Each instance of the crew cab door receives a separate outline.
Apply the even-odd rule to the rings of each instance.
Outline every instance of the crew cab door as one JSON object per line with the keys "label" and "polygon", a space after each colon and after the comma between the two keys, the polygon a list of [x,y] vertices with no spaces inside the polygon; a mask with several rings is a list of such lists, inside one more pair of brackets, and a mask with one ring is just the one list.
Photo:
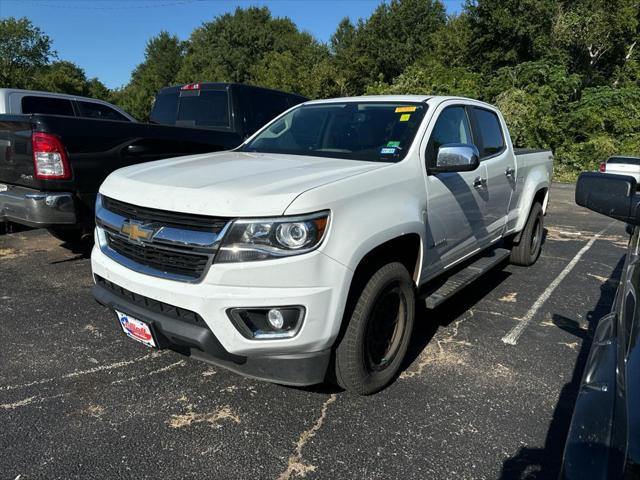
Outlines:
{"label": "crew cab door", "polygon": [[426,225],[427,251],[424,257],[423,280],[431,274],[449,266],[480,249],[487,244],[488,240],[485,218],[488,198],[486,194],[486,167],[482,164],[475,170],[466,172],[444,173],[429,173],[429,167],[434,165],[439,147],[448,144],[475,144],[467,105],[452,103],[438,107],[431,122],[434,126],[429,129],[421,147],[426,165],[426,186],[427,192]]}
{"label": "crew cab door", "polygon": [[505,130],[497,113],[489,109],[477,106],[473,106],[469,108],[472,117],[474,134],[478,144],[481,163],[486,169],[487,174],[485,222],[489,241],[493,241],[501,237],[505,230],[511,199],[516,186],[516,172],[515,157],[511,149],[507,145],[505,134]]}

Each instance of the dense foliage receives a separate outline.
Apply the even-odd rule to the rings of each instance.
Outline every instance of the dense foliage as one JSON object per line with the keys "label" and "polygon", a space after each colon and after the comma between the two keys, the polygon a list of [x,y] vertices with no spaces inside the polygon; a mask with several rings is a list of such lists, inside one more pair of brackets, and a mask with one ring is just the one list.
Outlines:
{"label": "dense foliage", "polygon": [[556,179],[571,180],[579,170],[596,168],[598,162],[613,153],[640,155],[640,1],[634,0],[467,0],[461,15],[447,16],[441,0],[391,0],[380,4],[371,16],[354,23],[344,18],[327,44],[319,42],[287,18],[274,18],[267,7],[239,8],[200,25],[185,42],[163,31],[147,43],[144,61],[133,71],[130,82],[121,89],[109,91],[96,79],[87,79],[83,71],[69,62],[57,61],[49,38],[24,18],[0,20],[0,86],[45,89],[100,97],[114,101],[142,120],[148,116],[155,92],[164,85],[202,81],[230,81],[251,83],[300,93],[313,98],[382,93],[449,94],[478,98],[498,105],[507,119],[515,145],[550,148],[556,153]]}

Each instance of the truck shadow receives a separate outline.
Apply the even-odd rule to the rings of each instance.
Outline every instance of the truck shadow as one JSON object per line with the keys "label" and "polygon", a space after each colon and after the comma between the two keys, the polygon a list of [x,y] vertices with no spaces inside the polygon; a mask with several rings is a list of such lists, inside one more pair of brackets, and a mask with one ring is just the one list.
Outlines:
{"label": "truck shadow", "polygon": [[560,472],[565,443],[569,428],[573,411],[592,341],[593,334],[601,317],[608,314],[611,310],[624,263],[625,255],[619,261],[607,281],[601,285],[601,295],[594,309],[588,312],[586,319],[587,324],[583,327],[576,321],[554,313],[552,321],[557,327],[581,339],[581,345],[570,381],[564,385],[560,393],[547,434],[543,448],[535,448],[521,447],[515,455],[507,459],[503,464],[500,479],[509,480],[557,479]]}
{"label": "truck shadow", "polygon": [[480,301],[489,293],[507,279],[512,274],[504,270],[506,263],[499,266],[482,276],[482,280],[474,282],[455,295],[455,301],[448,300],[438,307],[432,310],[427,310],[423,300],[418,300],[416,307],[416,315],[414,329],[407,353],[400,372],[409,368],[417,359],[433,338],[439,328],[448,326]]}
{"label": "truck shadow", "polygon": [[56,264],[72,262],[80,260],[85,260],[90,258],[93,247],[93,241],[87,241],[80,243],[72,243],[62,242],[59,246],[75,256],[60,260],[52,261],[51,264]]}

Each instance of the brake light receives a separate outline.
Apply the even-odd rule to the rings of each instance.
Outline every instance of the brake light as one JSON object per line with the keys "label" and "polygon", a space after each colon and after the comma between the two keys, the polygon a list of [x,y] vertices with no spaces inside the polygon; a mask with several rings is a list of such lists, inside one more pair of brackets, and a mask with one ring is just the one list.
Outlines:
{"label": "brake light", "polygon": [[201,86],[201,84],[199,83],[195,83],[191,84],[183,85],[181,88],[181,90],[199,90]]}
{"label": "brake light", "polygon": [[606,172],[606,164],[605,162],[601,162],[599,166],[599,172],[603,173]]}
{"label": "brake light", "polygon": [[66,180],[71,178],[71,171],[65,149],[60,139],[56,136],[52,134],[41,132],[32,132],[32,144],[35,178],[43,180]]}

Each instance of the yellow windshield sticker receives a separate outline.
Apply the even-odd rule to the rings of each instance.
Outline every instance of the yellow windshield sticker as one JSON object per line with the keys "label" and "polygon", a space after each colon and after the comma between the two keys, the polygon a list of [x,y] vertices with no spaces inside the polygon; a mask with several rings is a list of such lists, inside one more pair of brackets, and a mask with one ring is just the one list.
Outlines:
{"label": "yellow windshield sticker", "polygon": [[409,121],[409,120],[411,116],[410,114],[403,114],[402,116],[401,114],[399,121],[401,122],[405,122]]}
{"label": "yellow windshield sticker", "polygon": [[395,108],[395,113],[402,113],[411,112],[415,112],[417,108],[417,106],[400,106]]}

